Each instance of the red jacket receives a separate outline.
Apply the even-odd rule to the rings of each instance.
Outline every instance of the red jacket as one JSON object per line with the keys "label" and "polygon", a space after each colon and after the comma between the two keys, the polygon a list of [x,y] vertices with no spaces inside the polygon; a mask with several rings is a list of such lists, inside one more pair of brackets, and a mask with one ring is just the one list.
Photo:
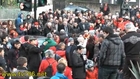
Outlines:
{"label": "red jacket", "polygon": [[60,56],[64,58],[66,58],[66,55],[65,50],[57,50],[55,53]]}
{"label": "red jacket", "polygon": [[96,66],[95,69],[92,71],[87,70],[86,73],[86,79],[98,79],[98,68]]}
{"label": "red jacket", "polygon": [[70,67],[69,69],[68,65],[65,69],[64,74],[68,79],[73,79],[72,76],[72,71]]}
{"label": "red jacket", "polygon": [[2,76],[0,76],[0,79],[6,79]]}
{"label": "red jacket", "polygon": [[56,60],[52,58],[46,58],[48,59],[43,59],[41,62],[39,69],[40,74],[41,73],[45,71],[45,70],[49,65],[49,63],[52,64],[53,74],[54,76],[57,71],[57,64],[58,64]]}
{"label": "red jacket", "polygon": [[55,41],[58,45],[60,42],[60,38],[57,34],[54,38]]}

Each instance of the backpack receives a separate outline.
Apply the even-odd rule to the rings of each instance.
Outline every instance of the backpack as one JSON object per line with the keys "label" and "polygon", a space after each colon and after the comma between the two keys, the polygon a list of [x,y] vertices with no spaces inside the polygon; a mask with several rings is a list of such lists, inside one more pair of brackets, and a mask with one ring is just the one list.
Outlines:
{"label": "backpack", "polygon": [[52,72],[53,74],[53,70],[52,65],[55,61],[56,62],[55,60],[53,63],[50,63],[47,59],[47,61],[49,64],[49,66],[45,69],[44,73],[45,71],[47,73],[47,77],[52,77],[53,76]]}

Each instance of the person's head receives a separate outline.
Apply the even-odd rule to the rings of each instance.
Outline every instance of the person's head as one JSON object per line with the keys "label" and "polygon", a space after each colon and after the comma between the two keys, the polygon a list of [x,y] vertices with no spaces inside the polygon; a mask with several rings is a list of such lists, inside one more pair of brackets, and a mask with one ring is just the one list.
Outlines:
{"label": "person's head", "polygon": [[110,35],[114,34],[114,32],[113,28],[109,27],[105,27],[103,30],[103,34],[105,39],[108,35]]}
{"label": "person's head", "polygon": [[17,60],[17,65],[21,67],[26,67],[27,65],[27,58],[25,57],[19,57]]}
{"label": "person's head", "polygon": [[67,66],[67,62],[65,58],[62,58],[58,60],[58,63],[62,63],[66,65],[64,66]]}
{"label": "person's head", "polygon": [[51,28],[52,24],[53,23],[49,22],[47,23],[47,27]]}
{"label": "person's head", "polygon": [[6,25],[13,25],[13,24],[12,20],[8,20],[8,24]]}
{"label": "person's head", "polygon": [[84,41],[84,37],[83,36],[79,36],[77,39],[77,40],[79,43],[83,43]]}
{"label": "person's head", "polygon": [[23,23],[22,23],[18,26],[21,28],[23,28]]}
{"label": "person's head", "polygon": [[128,32],[132,31],[136,31],[134,24],[131,22],[130,22],[126,24],[125,27],[125,31]]}
{"label": "person's head", "polygon": [[4,57],[4,52],[5,54],[3,47],[0,47],[0,56]]}
{"label": "person's head", "polygon": [[66,21],[63,22],[64,26],[67,26],[68,22]]}
{"label": "person's head", "polygon": [[16,40],[15,40],[13,44],[13,45],[16,49],[20,49],[21,45],[20,41]]}
{"label": "person's head", "polygon": [[33,38],[32,38],[29,40],[30,44],[35,45],[37,45],[37,39]]}
{"label": "person's head", "polygon": [[62,75],[66,67],[64,63],[58,63],[57,68],[58,73],[62,73]]}
{"label": "person's head", "polygon": [[39,27],[39,22],[37,21],[35,21],[34,24],[35,27]]}
{"label": "person's head", "polygon": [[90,30],[89,32],[90,36],[94,36],[95,34],[95,30]]}
{"label": "person's head", "polygon": [[78,54],[79,52],[80,54],[83,52],[84,46],[83,48],[80,44],[79,47],[78,45],[76,49]]}
{"label": "person's head", "polygon": [[66,33],[64,29],[61,29],[60,32],[60,34],[65,34]]}
{"label": "person's head", "polygon": [[76,27],[78,26],[78,23],[76,22],[74,22],[73,26]]}
{"label": "person's head", "polygon": [[3,42],[7,43],[9,39],[7,35],[2,35],[1,40]]}
{"label": "person's head", "polygon": [[47,36],[47,38],[53,38],[53,35],[50,33],[48,33]]}
{"label": "person's head", "polygon": [[4,28],[7,28],[7,22],[5,20],[2,24],[3,29]]}
{"label": "person's head", "polygon": [[84,19],[82,19],[82,23],[85,23],[87,21]]}
{"label": "person's head", "polygon": [[54,51],[53,51],[49,49],[45,51],[45,54],[46,58],[54,58],[55,56]]}
{"label": "person's head", "polygon": [[91,71],[95,70],[94,69],[94,65],[95,65],[93,61],[91,60],[87,60],[86,63],[85,67],[87,67],[85,68]]}
{"label": "person's head", "polygon": [[104,35],[103,34],[99,34],[98,37],[98,41],[101,42],[104,40]]}
{"label": "person's head", "polygon": [[32,17],[29,15],[27,15],[26,18],[29,19]]}
{"label": "person's head", "polygon": [[95,37],[94,36],[90,36],[88,40],[88,43],[91,43],[89,44],[94,43],[95,39]]}
{"label": "person's head", "polygon": [[122,30],[119,34],[120,37],[123,37],[125,34],[124,30],[123,32]]}
{"label": "person's head", "polygon": [[39,18],[43,18],[43,17],[42,13],[39,13]]}
{"label": "person's head", "polygon": [[70,44],[71,45],[75,44],[74,43],[74,39],[73,38],[69,38],[68,41]]}
{"label": "person's head", "polygon": [[20,15],[21,19],[22,18],[24,17],[22,12]]}
{"label": "person's head", "polygon": [[108,3],[104,3],[104,6],[108,6]]}
{"label": "person's head", "polygon": [[63,50],[64,50],[66,45],[64,44],[66,43],[60,42],[59,44],[59,48]]}
{"label": "person's head", "polygon": [[29,41],[29,36],[25,35],[27,36],[24,36],[24,40],[27,41]]}
{"label": "person's head", "polygon": [[7,72],[1,67],[0,68],[0,77],[2,74],[3,73]]}

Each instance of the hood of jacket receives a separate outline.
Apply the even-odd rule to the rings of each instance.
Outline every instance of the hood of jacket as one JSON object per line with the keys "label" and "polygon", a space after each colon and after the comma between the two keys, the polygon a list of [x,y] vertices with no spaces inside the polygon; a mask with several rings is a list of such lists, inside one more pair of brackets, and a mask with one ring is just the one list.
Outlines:
{"label": "hood of jacket", "polygon": [[117,45],[121,44],[121,39],[118,35],[114,34],[110,34],[112,35],[109,35],[105,38],[107,39],[113,43]]}
{"label": "hood of jacket", "polygon": [[19,13],[18,16],[18,18],[21,18],[21,15],[24,13]]}

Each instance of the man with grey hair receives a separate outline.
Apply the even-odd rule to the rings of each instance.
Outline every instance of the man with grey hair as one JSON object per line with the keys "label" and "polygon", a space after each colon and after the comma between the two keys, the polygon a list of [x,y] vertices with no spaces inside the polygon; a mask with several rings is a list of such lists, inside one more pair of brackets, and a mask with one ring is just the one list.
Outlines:
{"label": "man with grey hair", "polygon": [[45,27],[46,26],[44,29],[44,35],[45,37],[48,33],[53,31],[52,24],[53,23],[50,22],[46,23]]}
{"label": "man with grey hair", "polygon": [[45,51],[45,54],[46,58],[54,58],[55,55],[53,51],[49,49]]}
{"label": "man with grey hair", "polygon": [[132,22],[130,22],[126,24],[125,27],[125,31],[127,32],[132,31],[136,31],[136,28]]}
{"label": "man with grey hair", "polygon": [[[53,51],[49,49],[50,50],[46,50],[45,53],[46,58],[42,60],[39,68],[39,72],[41,73],[43,73],[41,72],[46,73],[47,78],[48,77],[52,77],[51,76],[55,75],[55,74],[57,71],[57,61],[54,59],[55,55]],[[51,65],[51,69],[50,71],[50,67]]]}
{"label": "man with grey hair", "polygon": [[135,66],[136,66],[138,61],[139,64],[140,62],[140,47],[139,49],[140,43],[140,34],[136,32],[136,30],[134,24],[130,22],[131,23],[127,23],[125,26],[125,29],[127,33],[125,33],[127,34],[123,36],[122,39],[124,43],[126,56],[125,63],[123,70],[124,74],[124,79],[135,79],[133,75],[128,68],[131,67],[130,62],[131,59]]}

